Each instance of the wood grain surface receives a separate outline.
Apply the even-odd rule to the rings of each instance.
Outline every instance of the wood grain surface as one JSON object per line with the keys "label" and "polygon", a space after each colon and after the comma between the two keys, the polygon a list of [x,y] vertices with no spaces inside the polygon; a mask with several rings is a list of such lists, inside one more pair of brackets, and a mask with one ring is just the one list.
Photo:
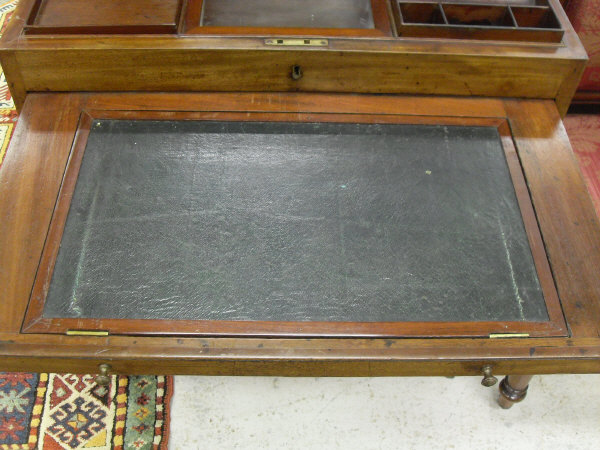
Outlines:
{"label": "wood grain surface", "polygon": [[80,33],[89,34],[110,33],[114,34],[131,33],[176,32],[183,0],[107,0],[92,2],[81,0],[36,0],[30,14],[25,31],[29,33],[58,34],[75,34]]}
{"label": "wood grain surface", "polygon": [[[454,375],[477,375],[484,364],[492,364],[495,373],[577,373],[600,372],[600,287],[597,282],[600,253],[600,228],[554,103],[550,101],[510,101],[478,99],[310,94],[214,94],[30,94],[0,175],[0,188],[3,194],[0,198],[0,216],[6,232],[0,238],[0,293],[3,303],[0,319],[0,370],[9,370],[94,372],[99,363],[110,363],[120,373],[140,373],[147,372],[250,375]],[[536,338],[322,339],[106,336],[102,337],[37,334],[22,334],[20,330],[38,263],[80,114],[83,110],[226,111],[247,111],[326,112],[335,114],[379,112],[385,114],[429,116],[443,115],[458,117],[490,117],[508,120],[533,204],[569,331],[570,337]]]}
{"label": "wood grain surface", "polygon": [[515,143],[520,150],[521,161],[527,180],[563,307],[573,336],[600,337],[600,284],[597,279],[600,268],[600,242],[598,219],[570,145],[567,134],[556,110],[535,102],[506,102]]}
{"label": "wood grain surface", "polygon": [[[565,114],[588,57],[557,0],[550,0],[565,31],[562,42],[557,44],[471,41],[456,39],[397,38],[393,36],[363,37],[329,37],[325,47],[265,45],[265,38],[280,35],[192,35],[180,36],[164,34],[149,35],[135,34],[129,36],[87,33],[59,37],[22,34],[35,0],[22,0],[0,44],[0,60],[7,65],[6,76],[11,81],[16,104],[22,104],[26,92],[63,91],[262,91],[279,92],[284,91],[447,95],[554,99],[561,114]],[[303,77],[297,81],[291,78],[291,68],[296,65],[302,67]]]}

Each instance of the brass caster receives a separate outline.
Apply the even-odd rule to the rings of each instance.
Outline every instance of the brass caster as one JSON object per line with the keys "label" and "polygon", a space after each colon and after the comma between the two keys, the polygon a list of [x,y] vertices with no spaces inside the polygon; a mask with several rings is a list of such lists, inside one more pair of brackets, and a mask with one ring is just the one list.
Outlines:
{"label": "brass caster", "polygon": [[111,376],[109,374],[110,369],[111,371],[111,366],[107,364],[102,364],[100,365],[99,366],[99,373],[96,377],[95,380],[96,384],[100,385],[101,386],[107,386],[110,384],[111,380]]}
{"label": "brass caster", "polygon": [[487,365],[482,368],[481,372],[483,373],[484,377],[481,382],[482,385],[486,387],[490,387],[495,385],[498,381],[498,380],[492,373],[492,367],[491,365]]}

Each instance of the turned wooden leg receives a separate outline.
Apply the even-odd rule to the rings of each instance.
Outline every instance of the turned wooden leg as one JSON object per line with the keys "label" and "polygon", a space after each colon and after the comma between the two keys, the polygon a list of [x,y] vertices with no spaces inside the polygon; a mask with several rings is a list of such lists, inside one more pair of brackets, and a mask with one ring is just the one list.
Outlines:
{"label": "turned wooden leg", "polygon": [[504,409],[508,409],[515,403],[522,401],[526,396],[529,383],[533,375],[509,375],[502,380],[499,386],[500,395],[498,401],[499,405]]}

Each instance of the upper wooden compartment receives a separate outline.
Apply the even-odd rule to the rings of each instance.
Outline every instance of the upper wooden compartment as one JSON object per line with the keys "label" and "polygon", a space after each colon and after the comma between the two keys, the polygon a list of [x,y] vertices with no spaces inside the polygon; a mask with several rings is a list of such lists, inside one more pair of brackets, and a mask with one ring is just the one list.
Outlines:
{"label": "upper wooden compartment", "polygon": [[342,36],[366,37],[393,36],[387,0],[330,0],[326,2],[319,0],[288,0],[284,2],[278,2],[271,0],[188,0],[184,29],[185,34],[237,35],[242,34],[257,35]]}
{"label": "upper wooden compartment", "polygon": [[[20,107],[28,91],[283,91],[446,95],[554,99],[564,114],[582,73],[587,57],[558,0],[465,0],[450,2],[391,0],[338,0],[334,2],[309,2],[308,12],[292,0],[288,8],[270,7],[267,0],[216,2],[212,0],[143,0],[111,1],[21,0],[0,44],[0,58],[16,104]],[[255,6],[256,14],[250,16],[248,4]]]}
{"label": "upper wooden compartment", "polygon": [[562,26],[551,3],[546,0],[533,0],[516,4],[509,2],[500,2],[493,4],[489,2],[469,2],[457,3],[449,2],[392,0],[398,36],[416,36],[436,38],[464,39],[505,40],[537,42],[560,42],[564,33]]}
{"label": "upper wooden compartment", "polygon": [[78,0],[36,0],[27,21],[25,32],[33,34],[62,34],[139,33],[176,33],[183,0],[147,0],[143,1],[129,0],[104,0],[100,1]]}

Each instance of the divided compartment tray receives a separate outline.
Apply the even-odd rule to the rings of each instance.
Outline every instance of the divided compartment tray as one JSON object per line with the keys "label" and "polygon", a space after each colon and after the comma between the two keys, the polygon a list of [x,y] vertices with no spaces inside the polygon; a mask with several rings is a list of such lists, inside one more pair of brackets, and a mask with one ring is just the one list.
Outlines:
{"label": "divided compartment tray", "polygon": [[557,43],[562,40],[564,31],[551,4],[546,0],[534,0],[516,5],[508,2],[491,4],[470,2],[454,3],[431,1],[402,1],[394,0],[393,6],[398,35],[404,37],[420,37],[483,40],[529,41]]}

